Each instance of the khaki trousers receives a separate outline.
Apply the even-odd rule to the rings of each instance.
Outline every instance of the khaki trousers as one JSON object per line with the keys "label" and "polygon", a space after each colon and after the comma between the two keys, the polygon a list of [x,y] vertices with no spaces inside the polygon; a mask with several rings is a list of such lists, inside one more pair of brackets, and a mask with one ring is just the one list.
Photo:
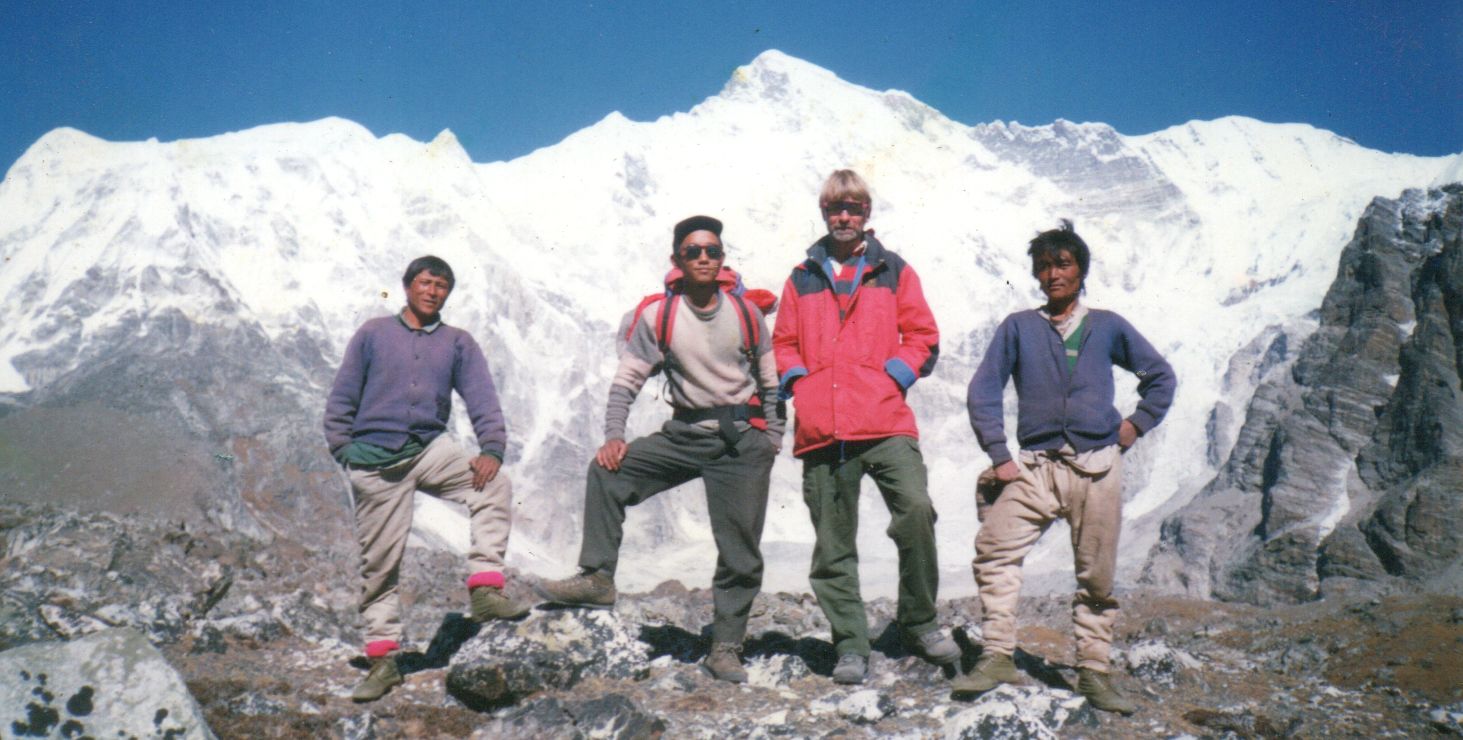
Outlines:
{"label": "khaki trousers", "polygon": [[1022,582],[1022,560],[1058,515],[1070,523],[1077,587],[1072,612],[1077,644],[1078,666],[1106,672],[1118,607],[1113,591],[1121,518],[1121,457],[1115,445],[1085,470],[1071,458],[1024,451],[1018,463],[1022,476],[1006,485],[995,502],[986,512],[976,540],[973,567],[983,609],[982,626],[985,650],[1011,655],[1016,647],[1015,613]]}
{"label": "khaki trousers", "polygon": [[502,470],[480,492],[471,488],[472,472],[469,463],[473,457],[445,434],[437,437],[417,456],[380,469],[349,469],[354,504],[356,532],[360,546],[362,587],[359,610],[366,625],[366,643],[386,640],[400,642],[402,635],[398,581],[400,566],[412,524],[414,491],[419,490],[442,499],[466,505],[470,518],[469,572],[501,571],[511,525],[511,482]]}

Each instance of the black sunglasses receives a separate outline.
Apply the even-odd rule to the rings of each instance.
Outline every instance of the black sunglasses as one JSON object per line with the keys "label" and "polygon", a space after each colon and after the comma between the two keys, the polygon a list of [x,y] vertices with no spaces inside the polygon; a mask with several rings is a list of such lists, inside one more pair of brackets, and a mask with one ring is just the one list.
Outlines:
{"label": "black sunglasses", "polygon": [[867,205],[856,201],[841,201],[837,202],[829,203],[823,205],[824,214],[833,215],[843,212],[847,212],[851,216],[858,217],[867,215]]}
{"label": "black sunglasses", "polygon": [[713,245],[704,247],[692,245],[684,248],[679,253],[681,259],[688,261],[699,259],[703,251],[712,260],[719,260],[723,258],[725,253],[723,247]]}

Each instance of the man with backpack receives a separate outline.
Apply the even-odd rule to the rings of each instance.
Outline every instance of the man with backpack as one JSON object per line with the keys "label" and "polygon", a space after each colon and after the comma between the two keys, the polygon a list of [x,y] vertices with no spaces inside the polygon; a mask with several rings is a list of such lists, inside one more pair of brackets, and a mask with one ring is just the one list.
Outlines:
{"label": "man with backpack", "polygon": [[831,677],[838,683],[855,684],[863,682],[871,649],[866,613],[860,592],[856,541],[860,485],[865,474],[873,478],[891,512],[888,534],[896,543],[899,559],[897,622],[911,651],[934,664],[952,664],[962,656],[959,647],[936,622],[937,562],[934,532],[936,514],[927,491],[927,474],[919,446],[916,420],[904,397],[911,385],[932,370],[938,354],[938,330],[915,271],[900,256],[885,248],[866,227],[872,204],[868,186],[853,170],[838,170],[823,184],[819,205],[829,233],[807,249],[808,258],[793,269],[783,292],[773,340],[784,398],[792,398],[796,409],[794,454],[803,460],[803,493],[816,534],[809,582],[831,627],[838,660]]}
{"label": "man with backpack", "polygon": [[[590,464],[586,482],[584,528],[578,575],[539,584],[535,589],[548,603],[610,609],[617,598],[614,581],[626,510],[666,490],[700,477],[703,481],[718,559],[713,580],[714,613],[711,648],[702,669],[717,679],[740,683],[748,679],[740,657],[751,605],[761,586],[763,569],[760,541],[765,519],[771,468],[781,443],[785,420],[778,414],[776,368],[761,310],[743,295],[736,274],[725,268],[721,221],[707,216],[692,216],[675,225],[666,294],[647,299],[629,320],[628,335],[608,396],[604,443]],[[629,408],[649,377],[664,372],[674,416],[658,432],[627,443],[624,438]]]}

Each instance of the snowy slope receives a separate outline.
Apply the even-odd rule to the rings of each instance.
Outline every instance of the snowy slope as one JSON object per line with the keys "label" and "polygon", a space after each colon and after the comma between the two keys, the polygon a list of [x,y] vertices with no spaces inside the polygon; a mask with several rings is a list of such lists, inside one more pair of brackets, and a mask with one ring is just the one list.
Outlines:
{"label": "snowy slope", "polygon": [[[938,510],[945,594],[973,590],[967,567],[975,526],[970,500],[975,475],[984,464],[964,416],[964,388],[999,317],[1040,300],[1024,257],[1024,240],[1068,215],[1095,250],[1088,302],[1122,312],[1171,358],[1181,377],[1180,396],[1168,420],[1130,456],[1128,516],[1134,520],[1187,499],[1214,473],[1209,448],[1228,431],[1209,422],[1218,404],[1241,410],[1254,388],[1220,381],[1232,359],[1269,325],[1304,324],[1335,274],[1337,257],[1368,200],[1440,179],[1459,160],[1381,154],[1316,128],[1230,118],[1126,137],[1101,124],[959,124],[900,91],[877,92],[843,82],[828,71],[771,50],[735,72],[722,91],[689,111],[639,123],[615,113],[558,144],[509,162],[473,164],[448,131],[426,145],[395,135],[378,139],[346,120],[282,124],[202,140],[113,144],[67,129],[46,135],[12,167],[0,189],[0,389],[21,405],[43,399],[53,379],[82,371],[141,318],[173,308],[194,323],[254,325],[292,357],[320,356],[277,381],[322,404],[329,373],[357,323],[399,306],[398,273],[410,257],[431,251],[451,261],[460,277],[445,317],[479,336],[506,399],[518,517],[509,559],[552,576],[566,571],[576,555],[582,466],[601,440],[602,402],[613,363],[610,329],[639,296],[654,290],[666,265],[670,225],[693,212],[711,213],[725,220],[732,261],[752,285],[777,289],[806,246],[822,233],[814,195],[827,172],[846,165],[862,172],[875,190],[874,226],[919,272],[942,331],[942,357],[936,373],[912,389]],[[708,581],[714,557],[697,484],[631,511],[621,586],[635,590],[674,576],[696,586]],[[785,456],[776,469],[766,542],[769,588],[804,589],[811,534],[800,499],[797,462]],[[866,585],[876,593],[891,593],[893,548],[881,534],[888,517],[870,488],[861,536]],[[430,505],[423,509],[425,539],[461,545],[460,527]],[[649,432],[666,413],[653,381],[632,416],[632,431]],[[1054,532],[1032,563],[1035,574],[1061,574],[1066,536]],[[1153,534],[1139,526],[1125,542],[1124,569],[1137,568]],[[1120,381],[1130,405],[1132,381]]]}

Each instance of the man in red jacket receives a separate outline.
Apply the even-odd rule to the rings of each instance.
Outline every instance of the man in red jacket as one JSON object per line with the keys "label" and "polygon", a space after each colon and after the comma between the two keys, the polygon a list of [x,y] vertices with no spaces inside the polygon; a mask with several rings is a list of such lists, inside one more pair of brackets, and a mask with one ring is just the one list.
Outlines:
{"label": "man in red jacket", "polygon": [[885,248],[866,227],[872,204],[867,184],[852,170],[838,170],[827,179],[820,195],[820,207],[829,232],[807,250],[808,258],[793,269],[784,289],[773,337],[783,399],[793,398],[795,413],[794,455],[803,460],[803,494],[817,535],[809,581],[830,624],[838,660],[832,676],[839,683],[860,684],[865,677],[870,646],[866,613],[860,593],[856,542],[860,483],[866,473],[874,479],[892,515],[888,532],[899,552],[898,622],[912,652],[938,665],[957,662],[961,651],[936,622],[937,561],[933,527],[936,517],[929,495],[915,417],[904,396],[916,378],[929,375],[938,356],[938,330],[914,270],[901,257]]}

